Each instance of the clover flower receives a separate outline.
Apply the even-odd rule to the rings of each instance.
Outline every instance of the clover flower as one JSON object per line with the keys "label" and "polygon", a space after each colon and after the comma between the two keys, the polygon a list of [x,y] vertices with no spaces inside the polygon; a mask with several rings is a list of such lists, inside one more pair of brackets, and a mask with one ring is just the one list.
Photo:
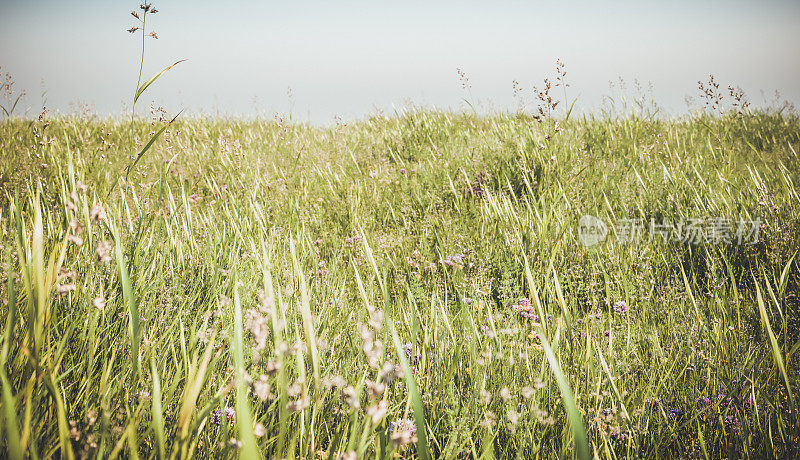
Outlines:
{"label": "clover flower", "polygon": [[538,323],[540,320],[539,316],[535,314],[530,302],[531,301],[527,298],[524,297],[519,300],[518,304],[512,306],[513,311],[517,313],[521,317],[532,321]]}
{"label": "clover flower", "polygon": [[406,445],[417,441],[416,435],[417,427],[411,419],[397,419],[391,423],[388,432],[391,436],[392,442],[397,446]]}

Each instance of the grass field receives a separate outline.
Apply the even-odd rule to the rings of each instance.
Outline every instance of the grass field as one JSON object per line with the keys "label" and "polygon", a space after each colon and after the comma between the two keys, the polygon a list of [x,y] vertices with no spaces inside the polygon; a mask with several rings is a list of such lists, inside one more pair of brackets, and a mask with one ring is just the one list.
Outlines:
{"label": "grass field", "polygon": [[[800,121],[791,113],[752,111],[694,115],[668,121],[632,116],[536,121],[529,116],[418,112],[323,128],[274,121],[176,120],[123,179],[137,152],[165,122],[63,117],[0,121],[2,204],[2,430],[0,447],[8,457],[200,457],[364,458],[583,457],[792,457],[800,454],[798,401],[800,346],[797,252],[800,247]],[[725,218],[761,222],[759,241],[622,241],[618,221],[624,218],[666,220]],[[583,214],[595,215],[611,226],[607,240],[588,248],[579,243],[578,221]]]}

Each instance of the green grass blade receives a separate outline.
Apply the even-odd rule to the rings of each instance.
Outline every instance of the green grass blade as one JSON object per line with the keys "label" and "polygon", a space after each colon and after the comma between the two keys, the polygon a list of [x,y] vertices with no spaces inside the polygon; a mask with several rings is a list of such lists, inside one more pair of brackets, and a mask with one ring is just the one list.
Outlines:
{"label": "green grass blade", "polygon": [[756,291],[758,307],[761,319],[768,335],[774,359],[783,378],[787,391],[789,393],[791,405],[794,405],[794,399],[788,376],[780,348],[771,327],[766,310],[765,305],[761,291],[760,285],[754,276],[753,276],[756,288]]}
{"label": "green grass blade", "polygon": [[253,431],[253,422],[248,399],[248,387],[243,374],[245,370],[244,354],[243,321],[240,299],[237,286],[234,290],[234,338],[233,345],[236,385],[236,421],[242,446],[240,453],[240,458],[250,460],[261,458]]}
{"label": "green grass blade", "polygon": [[406,383],[413,406],[414,419],[417,426],[417,435],[418,439],[417,446],[417,453],[422,460],[431,458],[427,440],[427,428],[422,401],[416,385],[416,381],[411,369],[403,347],[400,341],[393,322],[390,325],[390,329],[395,348],[399,358],[404,374]]}
{"label": "green grass blade", "polygon": [[186,61],[186,59],[177,61],[163,69],[141,85],[137,90],[135,95],[134,102],[135,103],[144,91],[162,75],[162,74],[171,69],[180,63]]}
{"label": "green grass blade", "polygon": [[588,439],[583,420],[577,408],[574,396],[567,380],[562,371],[557,359],[543,333],[541,343],[548,362],[552,371],[555,376],[570,423],[577,456],[580,460],[585,460],[590,458],[590,451],[588,445]]}

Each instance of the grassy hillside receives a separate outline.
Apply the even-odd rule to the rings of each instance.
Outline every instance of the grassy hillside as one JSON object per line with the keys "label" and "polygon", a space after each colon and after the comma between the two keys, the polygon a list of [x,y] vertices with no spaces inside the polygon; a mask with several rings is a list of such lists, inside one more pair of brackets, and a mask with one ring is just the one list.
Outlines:
{"label": "grassy hillside", "polygon": [[[800,194],[800,122],[796,115],[767,112],[694,116],[668,122],[634,117],[557,121],[521,116],[481,117],[450,113],[420,112],[321,129],[277,121],[179,120],[170,125],[133,168],[133,158],[165,120],[128,122],[71,117],[0,121],[0,226],[2,230],[2,402],[0,448],[12,456],[152,456],[331,458],[336,456],[553,458],[576,455],[666,457],[792,457],[800,454],[800,299]],[[761,222],[757,242],[697,237],[692,241],[648,240],[650,223],[719,219],[736,221]],[[579,243],[578,222],[586,214],[605,220],[611,233],[599,244],[587,247]],[[623,219],[644,219],[640,241],[621,242]]]}

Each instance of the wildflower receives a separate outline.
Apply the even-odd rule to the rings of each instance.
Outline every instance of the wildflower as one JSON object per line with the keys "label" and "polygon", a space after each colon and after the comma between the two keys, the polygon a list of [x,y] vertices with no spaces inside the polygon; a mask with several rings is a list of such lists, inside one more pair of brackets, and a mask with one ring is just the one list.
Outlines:
{"label": "wildflower", "polygon": [[537,421],[544,424],[549,425],[555,425],[555,420],[547,411],[537,408],[533,408],[533,414]]}
{"label": "wildflower", "polygon": [[354,387],[348,385],[342,392],[345,397],[345,401],[351,408],[356,410],[360,408],[360,399]]}
{"label": "wildflower", "polygon": [[389,362],[385,362],[379,374],[380,379],[383,381],[390,382],[396,378],[400,378],[402,375],[402,369],[398,375],[397,371],[397,367],[393,364]]}
{"label": "wildflower", "polygon": [[404,168],[402,168],[399,170],[400,174],[406,175],[407,173],[406,169]]}
{"label": "wildflower", "polygon": [[236,450],[240,449],[242,446],[242,442],[234,438],[231,438],[228,442],[228,447],[233,449]]}
{"label": "wildflower", "polygon": [[745,412],[749,415],[752,415],[758,408],[759,407],[753,396],[752,395],[747,398],[744,404],[744,408]]}
{"label": "wildflower", "polygon": [[700,410],[702,416],[706,416],[706,412],[710,411],[712,404],[711,400],[708,397],[702,396],[696,400],[696,408]]}
{"label": "wildflower", "polygon": [[75,441],[79,440],[81,436],[81,432],[80,432],[77,427],[77,423],[74,419],[69,421],[70,429],[70,438]]}
{"label": "wildflower", "polygon": [[668,413],[668,417],[678,422],[682,420],[684,416],[684,412],[679,409],[675,408],[671,409],[670,409]]}
{"label": "wildflower", "polygon": [[376,381],[374,382],[368,379],[367,378],[366,383],[368,393],[372,398],[376,399],[380,398],[381,394],[385,391],[385,386],[383,383]]}
{"label": "wildflower", "polygon": [[266,434],[266,430],[263,424],[259,423],[254,424],[253,434],[258,438],[262,437]]}
{"label": "wildflower", "polygon": [[68,235],[67,240],[71,243],[75,244],[77,246],[82,246],[83,241],[81,237],[74,235],[70,234],[72,235]]}
{"label": "wildflower", "polygon": [[737,419],[735,415],[730,415],[725,417],[724,422],[725,430],[729,433],[733,433],[737,432],[741,430],[742,426],[738,419]]}
{"label": "wildflower", "polygon": [[266,318],[253,309],[248,310],[245,326],[252,334],[256,345],[255,349],[260,351],[266,348],[266,344],[269,337],[269,326]]}
{"label": "wildflower", "polygon": [[413,364],[418,363],[421,359],[421,350],[417,347],[411,343],[408,343],[403,345],[407,359]]}
{"label": "wildflower", "polygon": [[531,301],[527,298],[524,297],[519,300],[518,304],[513,306],[512,309],[520,316],[525,319],[529,319],[536,323],[538,323],[540,319],[538,315],[535,314],[530,302]]}
{"label": "wildflower", "polygon": [[520,417],[520,414],[516,411],[517,410],[511,409],[507,412],[507,416],[511,425],[511,431],[513,432],[515,429]]}
{"label": "wildflower", "polygon": [[256,396],[263,401],[267,400],[271,397],[270,390],[270,385],[268,381],[268,377],[262,374],[257,381],[253,383]]}
{"label": "wildflower", "polygon": [[344,378],[338,375],[331,377],[327,377],[323,378],[322,382],[325,387],[329,389],[335,387],[340,387],[338,388],[344,387],[347,383]]}
{"label": "wildflower", "polygon": [[89,215],[91,221],[96,223],[100,223],[106,221],[107,217],[104,208],[100,205],[96,204],[91,207]]}
{"label": "wildflower", "polygon": [[732,401],[732,398],[723,393],[723,394],[718,395],[716,399],[717,399],[719,406],[719,410],[721,411],[725,411],[728,407]]}
{"label": "wildflower", "polygon": [[337,460],[357,460],[358,456],[356,452],[354,451],[348,451],[348,452],[341,454],[337,454],[336,459]]}
{"label": "wildflower", "polygon": [[309,399],[306,397],[302,397],[299,399],[294,401],[290,401],[287,405],[287,409],[293,411],[299,412],[304,410],[308,407],[309,403]]}
{"label": "wildflower", "polygon": [[149,392],[145,391],[140,391],[142,392],[137,392],[130,395],[129,398],[129,402],[134,403],[136,403],[140,401],[148,401],[150,400],[150,396]]}
{"label": "wildflower", "polygon": [[93,306],[99,310],[103,310],[106,304],[105,300],[102,296],[98,296],[93,299]]}
{"label": "wildflower", "polygon": [[494,426],[496,423],[496,415],[491,411],[487,410],[484,414],[484,418],[481,422],[481,426],[488,428]]}
{"label": "wildflower", "polygon": [[616,302],[614,307],[616,312],[622,314],[626,313],[628,311],[628,307],[625,301],[619,301],[617,302]]}
{"label": "wildflower", "polygon": [[626,434],[619,431],[619,427],[615,427],[611,434],[610,433],[610,438],[613,440],[611,441],[623,443],[625,442],[627,438]]}
{"label": "wildflower", "polygon": [[366,411],[367,415],[372,418],[372,423],[376,425],[381,421],[386,414],[388,410],[388,404],[386,400],[382,400],[375,405],[369,406]]}
{"label": "wildflower", "polygon": [[[234,425],[235,419],[235,410],[231,407],[227,407],[224,409],[224,414],[226,419],[230,426]],[[218,409],[212,414],[211,423],[218,426],[221,424],[222,418],[223,410]]]}
{"label": "wildflower", "polygon": [[463,260],[461,254],[456,254],[452,255],[448,255],[440,262],[444,265],[451,267],[461,268],[463,265]]}
{"label": "wildflower", "polygon": [[294,383],[287,389],[287,393],[289,397],[294,397],[298,396],[301,392],[302,390],[302,386],[298,383]]}
{"label": "wildflower", "polygon": [[399,419],[390,423],[388,431],[391,436],[392,441],[395,446],[400,446],[417,442],[417,435],[416,437],[417,428],[411,419]]}
{"label": "wildflower", "polygon": [[57,285],[57,290],[60,295],[64,296],[68,294],[70,292],[76,290],[76,285],[72,283],[68,283],[70,284],[61,284]]}
{"label": "wildflower", "polygon": [[532,387],[528,386],[526,386],[521,389],[521,393],[524,398],[529,399],[534,396],[535,391]]}
{"label": "wildflower", "polygon": [[512,398],[512,396],[510,391],[507,387],[503,387],[500,391],[500,396],[504,399],[502,400],[507,401]]}
{"label": "wildflower", "polygon": [[280,369],[281,365],[281,363],[273,360],[269,360],[266,365],[266,369],[267,375],[273,375]]}
{"label": "wildflower", "polygon": [[483,389],[480,391],[480,395],[481,403],[484,405],[488,405],[492,398],[492,394],[487,391]]}
{"label": "wildflower", "polygon": [[646,407],[653,410],[658,410],[661,406],[661,402],[656,398],[647,398],[645,401],[645,407]]}
{"label": "wildflower", "polygon": [[97,260],[100,262],[107,262],[111,261],[111,255],[110,257],[111,247],[111,243],[107,241],[102,241],[97,244],[96,250]]}

